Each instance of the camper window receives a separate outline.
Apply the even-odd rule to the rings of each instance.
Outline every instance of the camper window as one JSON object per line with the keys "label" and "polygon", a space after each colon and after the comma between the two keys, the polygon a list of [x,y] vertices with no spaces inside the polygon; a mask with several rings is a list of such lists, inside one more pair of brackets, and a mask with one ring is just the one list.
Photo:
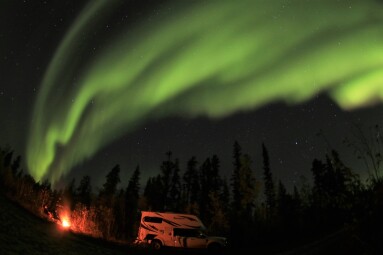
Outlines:
{"label": "camper window", "polygon": [[158,217],[151,217],[147,216],[143,218],[144,222],[157,223],[162,223],[162,218]]}
{"label": "camper window", "polygon": [[174,228],[174,236],[187,237],[201,237],[201,232],[199,230],[195,229],[186,229],[178,228]]}

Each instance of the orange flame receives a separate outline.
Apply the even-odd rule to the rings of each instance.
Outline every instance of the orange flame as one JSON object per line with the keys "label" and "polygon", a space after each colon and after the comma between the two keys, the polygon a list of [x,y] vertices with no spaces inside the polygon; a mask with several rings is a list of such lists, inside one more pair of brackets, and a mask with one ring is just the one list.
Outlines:
{"label": "orange flame", "polygon": [[69,228],[70,226],[70,224],[68,220],[67,219],[63,219],[62,222],[62,226],[65,228]]}

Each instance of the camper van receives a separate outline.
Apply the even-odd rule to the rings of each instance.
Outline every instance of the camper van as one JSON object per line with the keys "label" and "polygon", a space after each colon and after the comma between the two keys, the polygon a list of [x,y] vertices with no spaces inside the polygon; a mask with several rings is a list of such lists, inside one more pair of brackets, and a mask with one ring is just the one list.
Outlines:
{"label": "camper van", "polygon": [[154,250],[159,250],[163,247],[190,248],[196,249],[197,248],[201,249],[218,250],[227,246],[227,242],[226,238],[209,236],[205,234],[205,227],[199,218],[195,215],[174,213],[166,213],[142,211],[141,216],[140,224],[138,232],[137,243],[145,243],[150,245]]}

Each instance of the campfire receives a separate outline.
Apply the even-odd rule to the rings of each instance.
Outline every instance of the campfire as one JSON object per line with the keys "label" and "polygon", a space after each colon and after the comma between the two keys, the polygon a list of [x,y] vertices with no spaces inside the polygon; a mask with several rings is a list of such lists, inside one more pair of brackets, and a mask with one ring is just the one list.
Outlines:
{"label": "campfire", "polygon": [[69,228],[70,227],[70,223],[68,219],[64,218],[63,220],[62,218],[62,226],[65,228]]}

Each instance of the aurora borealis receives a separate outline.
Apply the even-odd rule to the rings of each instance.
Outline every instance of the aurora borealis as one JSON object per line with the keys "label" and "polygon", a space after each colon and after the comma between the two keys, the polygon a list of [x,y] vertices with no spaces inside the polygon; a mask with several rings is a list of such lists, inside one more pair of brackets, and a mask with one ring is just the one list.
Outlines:
{"label": "aurora borealis", "polygon": [[[38,181],[45,177],[54,182],[67,173],[78,163],[90,158],[103,147],[149,120],[175,116],[222,118],[241,111],[250,111],[276,101],[294,104],[309,100],[315,95],[325,92],[345,110],[368,105],[383,97],[383,10],[380,1],[239,1],[208,1],[178,4],[169,2],[150,19],[144,19],[109,38],[97,53],[91,56],[83,53],[88,50],[85,43],[78,43],[80,37],[86,41],[93,40],[94,31],[107,24],[108,20],[119,7],[119,1],[90,1],[67,31],[52,58],[43,78],[34,108],[27,147],[27,164],[30,172]],[[80,60],[77,55],[85,56]]]}

